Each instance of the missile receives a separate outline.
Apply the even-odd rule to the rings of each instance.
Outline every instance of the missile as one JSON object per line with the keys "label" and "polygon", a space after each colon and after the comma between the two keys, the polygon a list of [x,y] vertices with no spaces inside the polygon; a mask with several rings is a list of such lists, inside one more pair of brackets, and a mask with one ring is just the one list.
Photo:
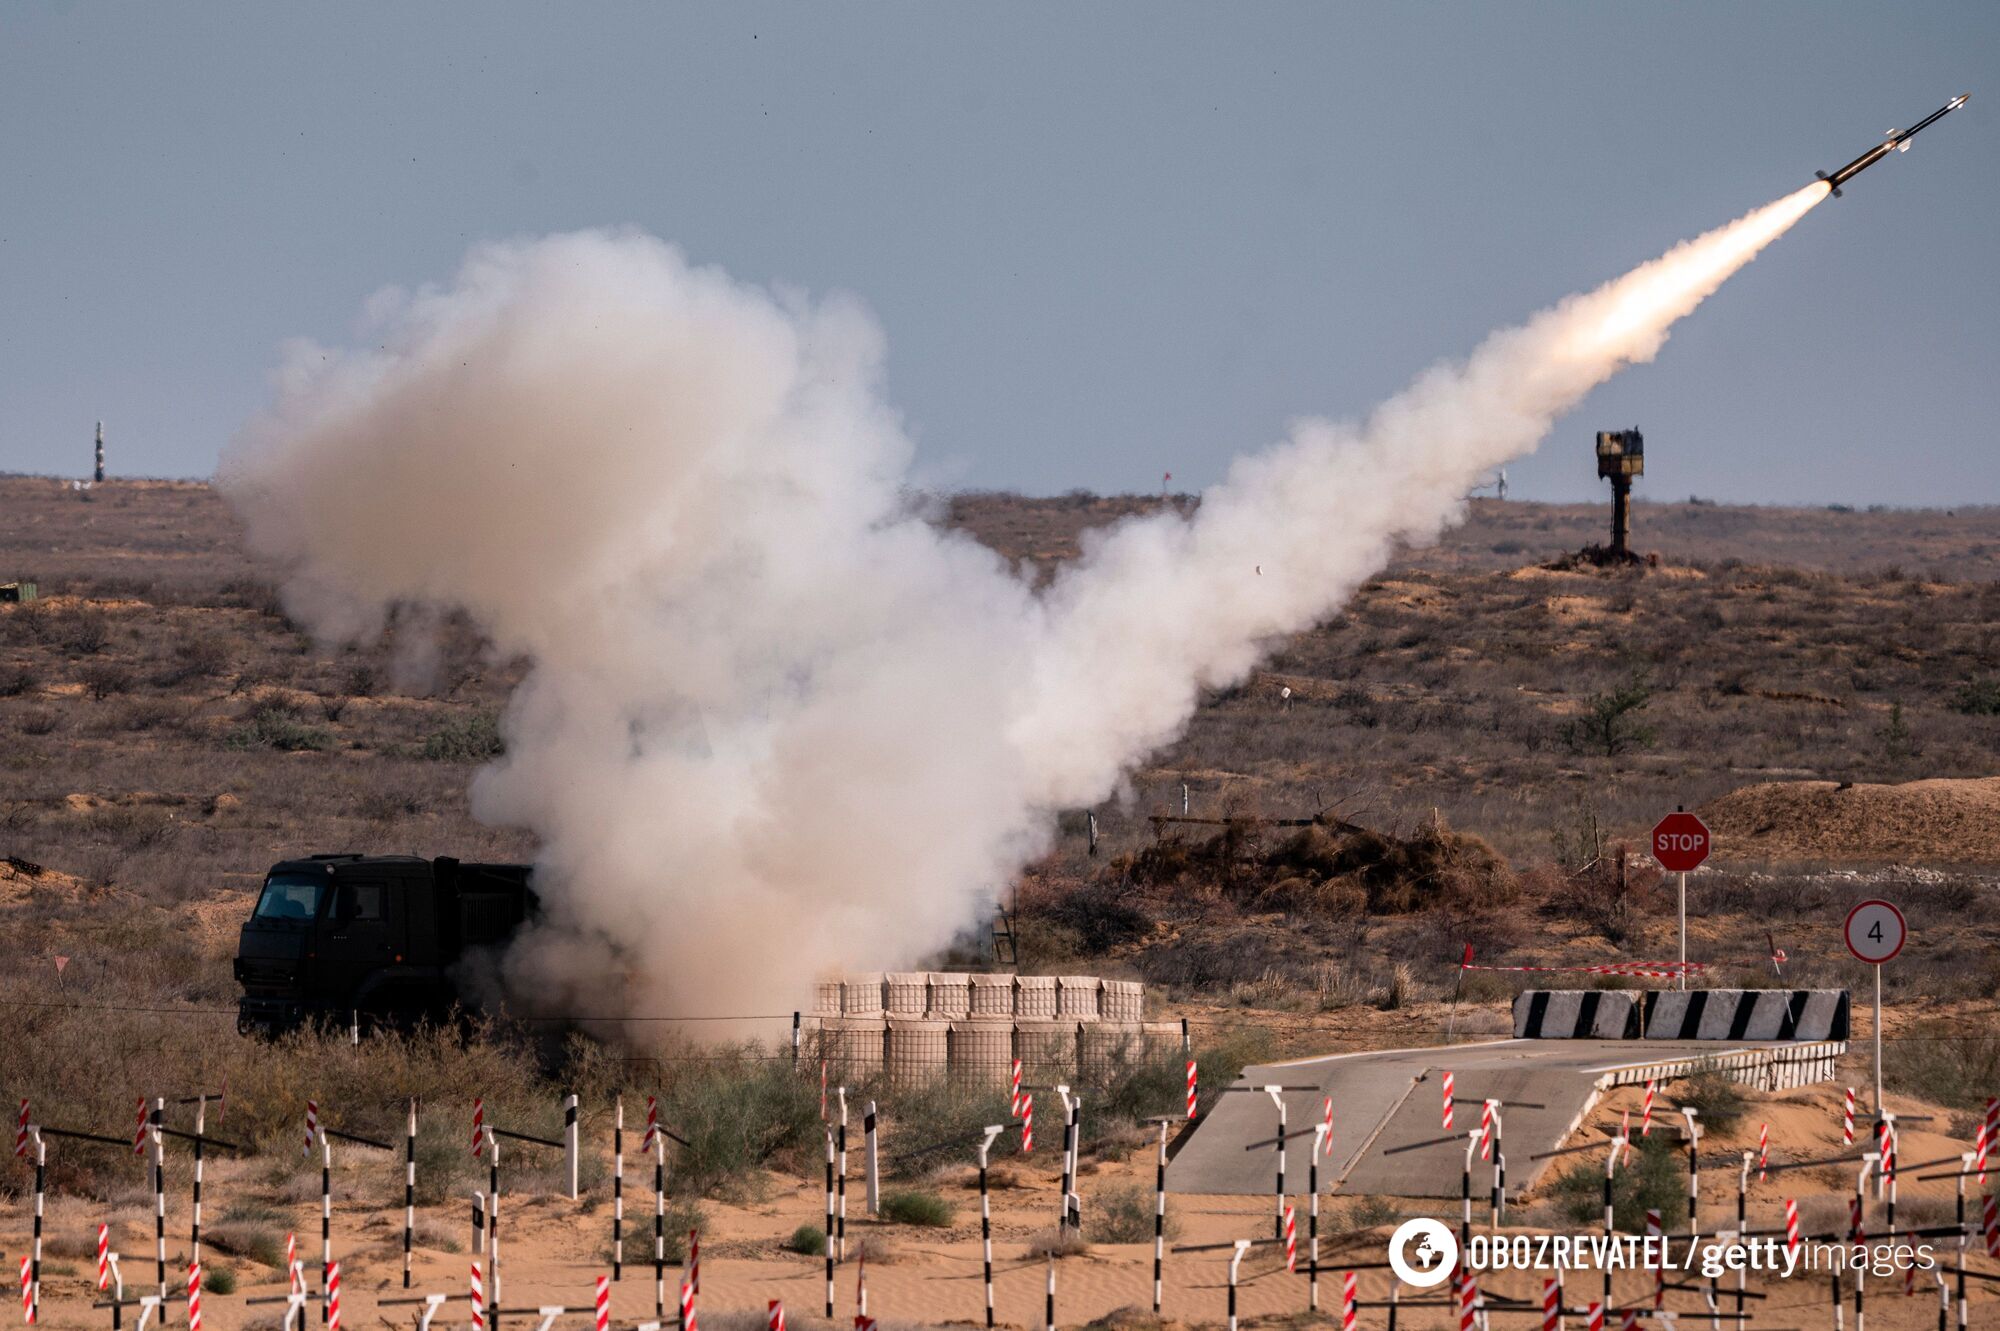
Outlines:
{"label": "missile", "polygon": [[1835,197],[1841,197],[1840,186],[1893,151],[1906,152],[1914,135],[1965,103],[1970,95],[1963,92],[1907,130],[1890,129],[1882,142],[1832,173],[1816,172],[1817,177],[1829,184]]}

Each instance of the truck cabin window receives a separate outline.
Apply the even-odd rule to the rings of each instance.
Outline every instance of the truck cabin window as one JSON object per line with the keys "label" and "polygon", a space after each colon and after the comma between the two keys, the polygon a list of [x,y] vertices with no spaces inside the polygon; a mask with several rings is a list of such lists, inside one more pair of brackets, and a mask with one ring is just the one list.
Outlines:
{"label": "truck cabin window", "polygon": [[325,884],[321,878],[302,875],[277,875],[268,879],[254,913],[256,919],[278,921],[310,921],[316,916]]}
{"label": "truck cabin window", "polygon": [[337,922],[368,921],[379,921],[384,918],[383,885],[379,883],[343,882],[337,886],[330,918]]}

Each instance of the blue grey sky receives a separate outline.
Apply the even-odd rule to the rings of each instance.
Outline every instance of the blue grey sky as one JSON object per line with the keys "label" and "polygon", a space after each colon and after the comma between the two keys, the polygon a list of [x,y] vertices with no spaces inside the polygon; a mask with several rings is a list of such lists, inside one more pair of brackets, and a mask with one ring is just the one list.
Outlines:
{"label": "blue grey sky", "polygon": [[923,484],[1038,491],[1199,488],[1300,414],[1359,415],[1437,358],[1464,354],[1484,333],[1794,188],[1966,90],[1973,100],[1805,220],[1677,330],[1660,359],[1601,388],[1512,478],[1517,496],[1595,498],[1590,432],[1638,423],[1647,431],[1651,497],[1906,504],[2000,502],[2000,4],[685,5],[12,3],[0,12],[0,470],[79,473],[96,419],[106,419],[115,472],[205,476],[225,438],[260,404],[282,339],[347,340],[371,291],[446,279],[474,241],[609,224],[636,224],[747,280],[858,293],[888,331],[890,392],[918,443]]}

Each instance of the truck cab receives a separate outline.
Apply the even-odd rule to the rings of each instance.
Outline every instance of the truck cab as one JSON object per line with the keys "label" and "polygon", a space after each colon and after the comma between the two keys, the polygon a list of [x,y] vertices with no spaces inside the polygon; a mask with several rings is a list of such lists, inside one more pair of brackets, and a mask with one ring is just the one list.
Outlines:
{"label": "truck cab", "polygon": [[401,1025],[444,1018],[463,998],[455,981],[456,968],[469,950],[503,945],[536,910],[526,865],[470,864],[447,858],[322,854],[279,862],[268,871],[253,912],[242,927],[234,973],[243,990],[239,1002],[239,1031],[279,1032],[313,1020],[355,1020]]}

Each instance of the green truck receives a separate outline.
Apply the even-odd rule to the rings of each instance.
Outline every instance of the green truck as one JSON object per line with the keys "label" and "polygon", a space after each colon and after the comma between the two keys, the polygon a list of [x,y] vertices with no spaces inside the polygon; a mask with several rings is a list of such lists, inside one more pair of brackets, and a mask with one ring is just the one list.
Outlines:
{"label": "green truck", "polygon": [[448,1019],[455,1010],[474,1006],[458,982],[468,955],[499,950],[539,910],[527,865],[463,862],[448,858],[317,854],[279,862],[269,870],[250,918],[243,924],[233,971],[242,991],[238,1006],[239,1032],[275,1034],[313,1021],[401,1026]]}

